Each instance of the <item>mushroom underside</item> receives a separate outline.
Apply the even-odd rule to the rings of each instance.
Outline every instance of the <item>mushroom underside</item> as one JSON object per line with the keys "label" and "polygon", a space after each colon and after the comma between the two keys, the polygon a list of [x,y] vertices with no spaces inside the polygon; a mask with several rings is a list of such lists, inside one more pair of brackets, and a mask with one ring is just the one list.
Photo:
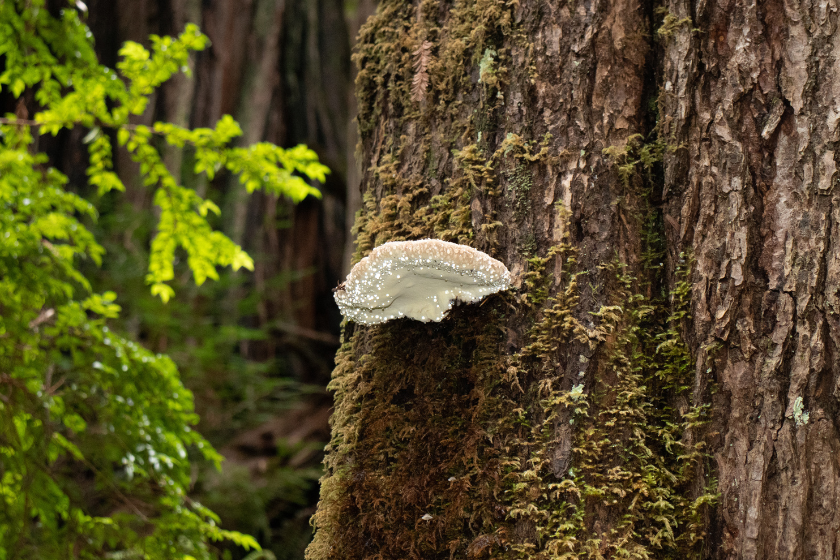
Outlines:
{"label": "mushroom underside", "polygon": [[377,279],[378,288],[375,292],[368,294],[364,302],[350,302],[347,294],[340,291],[336,293],[336,298],[348,319],[364,324],[376,324],[389,320],[404,317],[424,322],[441,321],[452,307],[456,300],[466,303],[475,302],[502,289],[498,284],[484,285],[477,278],[446,270],[418,267],[395,267]]}

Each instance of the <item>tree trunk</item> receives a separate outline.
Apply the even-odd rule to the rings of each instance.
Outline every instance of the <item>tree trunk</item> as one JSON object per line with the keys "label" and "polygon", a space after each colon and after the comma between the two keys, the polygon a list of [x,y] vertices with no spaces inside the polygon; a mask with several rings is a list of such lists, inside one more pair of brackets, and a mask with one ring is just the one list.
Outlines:
{"label": "tree trunk", "polygon": [[386,0],[362,30],[356,58],[364,208],[356,223],[357,260],[383,241],[432,237],[471,245],[503,261],[514,274],[516,288],[475,305],[456,307],[443,322],[426,324],[403,319],[372,327],[347,324],[332,383],[336,404],[310,560],[369,558],[837,558],[838,437],[835,421],[840,382],[832,358],[838,337],[837,290],[826,288],[840,271],[830,233],[840,214],[834,207],[834,151],[840,107],[835,107],[834,6],[669,1],[663,8],[633,0],[557,3],[462,0],[447,3]]}
{"label": "tree trunk", "polygon": [[669,141],[687,147],[668,157],[664,188],[672,193],[666,210],[679,222],[668,241],[677,246],[691,247],[697,259],[692,296],[694,316],[687,331],[699,356],[713,351],[713,369],[707,374],[698,366],[697,379],[712,379],[722,388],[714,418],[723,438],[715,452],[720,482],[718,557],[736,558],[837,558],[840,517],[836,506],[840,489],[840,441],[837,422],[840,368],[834,359],[840,339],[837,288],[840,265],[838,249],[838,196],[835,189],[840,62],[834,53],[839,45],[836,8],[807,2],[767,2],[757,5],[739,2],[699,3],[669,1],[669,8],[677,18],[690,18],[696,23],[679,27],[665,48],[662,99]]}

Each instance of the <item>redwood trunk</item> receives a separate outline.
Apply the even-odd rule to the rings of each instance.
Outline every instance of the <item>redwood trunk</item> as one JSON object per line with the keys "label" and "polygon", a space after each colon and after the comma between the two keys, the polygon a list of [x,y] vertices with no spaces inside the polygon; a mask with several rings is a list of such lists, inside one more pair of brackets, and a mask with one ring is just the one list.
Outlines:
{"label": "redwood trunk", "polygon": [[838,558],[840,459],[838,429],[840,366],[836,361],[840,332],[837,289],[840,263],[835,153],[840,85],[836,7],[808,2],[715,3],[669,2],[669,9],[679,18],[690,16],[702,33],[682,26],[665,48],[662,102],[668,117],[667,135],[687,148],[667,158],[665,188],[671,192],[666,208],[679,222],[668,241],[693,249],[698,261],[692,294],[694,317],[688,332],[698,355],[714,344],[713,369],[707,374],[699,367],[697,378],[715,380],[722,389],[715,415],[723,439],[715,452],[720,482],[718,558]]}
{"label": "redwood trunk", "polygon": [[670,1],[663,9],[633,0],[558,3],[461,0],[446,2],[387,0],[361,31],[357,55],[363,210],[357,221],[357,259],[385,241],[432,237],[469,244],[503,261],[517,278],[516,289],[475,306],[459,306],[439,325],[400,320],[369,328],[347,324],[333,377],[336,408],[310,558],[552,558],[563,557],[836,558],[840,517],[835,508],[840,477],[836,415],[840,373],[832,358],[839,339],[837,229],[834,146],[837,136],[836,10],[833,4]]}

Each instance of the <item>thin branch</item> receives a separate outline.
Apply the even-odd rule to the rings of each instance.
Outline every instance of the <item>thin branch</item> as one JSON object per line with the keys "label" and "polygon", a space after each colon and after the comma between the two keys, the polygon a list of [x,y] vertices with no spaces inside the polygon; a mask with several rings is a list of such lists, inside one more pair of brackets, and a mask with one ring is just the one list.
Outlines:
{"label": "thin branch", "polygon": [[18,125],[25,126],[39,126],[46,123],[41,123],[34,120],[28,119],[22,119],[16,118],[12,119],[0,117],[0,124]]}
{"label": "thin branch", "polygon": [[[63,123],[63,121],[45,121],[43,122],[31,119],[8,118],[0,117],[0,125],[34,126],[35,127],[53,124],[57,122]],[[115,126],[113,125],[107,125],[100,122],[97,126],[104,128],[118,129],[123,128],[129,130],[135,131],[142,126],[146,127],[150,133],[165,137],[165,133],[157,131],[152,128],[145,125],[139,125],[128,123]]]}

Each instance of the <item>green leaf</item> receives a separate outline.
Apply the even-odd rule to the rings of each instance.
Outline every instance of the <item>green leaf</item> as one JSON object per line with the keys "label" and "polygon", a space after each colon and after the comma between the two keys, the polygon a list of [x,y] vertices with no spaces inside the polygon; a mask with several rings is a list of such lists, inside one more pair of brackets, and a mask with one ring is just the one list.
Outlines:
{"label": "green leaf", "polygon": [[74,432],[78,433],[83,431],[87,428],[87,424],[82,417],[75,413],[71,413],[64,416],[63,421],[64,425],[68,428]]}
{"label": "green leaf", "polygon": [[174,291],[170,285],[163,283],[156,283],[151,286],[151,294],[154,296],[159,296],[163,303],[167,303],[174,295]]}
{"label": "green leaf", "polygon": [[[57,445],[63,449],[71,453],[74,458],[80,461],[84,461],[84,456],[81,450],[74,444],[65,438],[62,434],[55,432],[53,434],[53,438]],[[51,460],[55,461],[55,457]]]}
{"label": "green leaf", "polygon": [[232,260],[231,265],[234,271],[244,267],[245,268],[252,271],[254,270],[254,263],[252,258],[244,251],[238,249]]}
{"label": "green leaf", "polygon": [[221,215],[221,211],[217,205],[213,202],[209,200],[204,200],[199,207],[199,212],[202,217],[206,217],[209,210],[217,215]]}
{"label": "green leaf", "polygon": [[26,86],[24,80],[17,78],[19,79],[15,79],[11,87],[12,94],[15,98],[20,97],[24,90]]}

